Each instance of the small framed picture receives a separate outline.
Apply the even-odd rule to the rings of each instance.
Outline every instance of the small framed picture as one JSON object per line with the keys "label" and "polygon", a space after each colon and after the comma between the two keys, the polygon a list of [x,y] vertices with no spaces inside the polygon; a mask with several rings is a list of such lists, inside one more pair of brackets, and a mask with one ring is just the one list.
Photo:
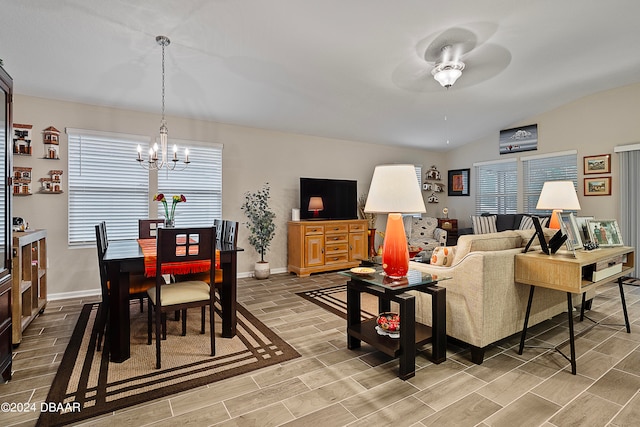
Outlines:
{"label": "small framed picture", "polygon": [[559,220],[563,234],[567,235],[567,248],[570,250],[582,249],[583,244],[581,236],[579,230],[575,221],[575,217],[573,213],[558,212],[557,214],[560,216]]}
{"label": "small framed picture", "polygon": [[584,158],[584,174],[602,174],[611,173],[611,156],[608,154],[600,154],[602,155],[586,156]]}
{"label": "small framed picture", "polygon": [[448,191],[448,196],[470,196],[469,187],[469,181],[470,169],[459,169],[457,170],[448,170],[448,185],[447,187]]}
{"label": "small framed picture", "polygon": [[591,241],[589,230],[589,225],[587,221],[594,220],[594,216],[573,216],[572,219],[575,224],[575,228],[577,229],[581,239],[583,245]]}
{"label": "small framed picture", "polygon": [[611,195],[611,177],[599,177],[597,178],[584,178],[584,196],[607,196]]}
{"label": "small framed picture", "polygon": [[597,242],[601,248],[602,247],[622,246],[623,244],[621,233],[618,224],[616,220],[594,220],[588,220],[588,226],[591,239],[592,242]]}

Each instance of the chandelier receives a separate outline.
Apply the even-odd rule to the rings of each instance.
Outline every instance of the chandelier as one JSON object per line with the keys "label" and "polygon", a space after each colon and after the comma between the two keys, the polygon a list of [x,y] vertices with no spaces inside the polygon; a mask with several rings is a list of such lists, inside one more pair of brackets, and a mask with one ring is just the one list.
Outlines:
{"label": "chandelier", "polygon": [[[153,170],[167,169],[168,170],[175,170],[179,162],[177,145],[173,145],[173,154],[171,159],[168,158],[168,131],[165,118],[165,47],[170,44],[170,39],[165,36],[157,36],[156,41],[162,48],[162,116],[159,134],[160,144],[154,143],[153,147],[149,149],[148,159],[142,158],[142,150],[140,145],[137,146],[137,160],[143,168]],[[188,149],[184,149],[185,157],[181,170],[186,168],[190,162],[189,157]]]}

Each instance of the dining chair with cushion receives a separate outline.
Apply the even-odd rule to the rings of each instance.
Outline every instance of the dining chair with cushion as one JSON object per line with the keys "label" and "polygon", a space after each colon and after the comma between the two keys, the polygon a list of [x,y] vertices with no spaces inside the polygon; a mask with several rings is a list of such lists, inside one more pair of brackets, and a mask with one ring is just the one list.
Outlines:
{"label": "dining chair with cushion", "polygon": [[156,238],[158,228],[160,228],[159,226],[164,224],[164,219],[139,219],[139,239],[152,238]]}
{"label": "dining chair with cushion", "polygon": [[[101,304],[98,310],[94,326],[94,330],[97,334],[97,350],[100,351],[102,339],[106,333],[106,327],[109,314],[109,292],[110,284],[107,277],[106,265],[103,259],[108,246],[108,242],[106,222],[103,221],[95,226],[96,238],[96,244],[98,255],[99,274],[101,285]],[[129,291],[130,299],[138,299],[140,302],[140,310],[143,311],[143,299],[146,295],[146,291],[157,284],[155,278],[148,278],[141,274],[131,274],[129,277]]]}
{"label": "dining chair with cushion", "polygon": [[[156,286],[147,291],[149,301],[148,318],[148,345],[152,343],[152,324],[155,324],[156,356],[156,368],[161,369],[161,330],[166,337],[166,312],[182,311],[182,335],[186,335],[186,309],[194,307],[201,307],[201,333],[205,334],[205,308],[209,307],[210,338],[211,344],[211,356],[215,356],[215,338],[214,315],[215,289],[204,281],[198,280],[190,280],[165,283],[160,273],[168,270],[162,268],[171,262],[171,268],[184,268],[189,264],[202,266],[204,262],[209,261],[207,272],[209,283],[214,282],[216,270],[215,265],[216,242],[215,235],[215,227],[208,228],[178,228],[166,229],[162,228],[158,230],[156,263],[157,281]],[[176,263],[180,263],[185,266],[177,266]]]}

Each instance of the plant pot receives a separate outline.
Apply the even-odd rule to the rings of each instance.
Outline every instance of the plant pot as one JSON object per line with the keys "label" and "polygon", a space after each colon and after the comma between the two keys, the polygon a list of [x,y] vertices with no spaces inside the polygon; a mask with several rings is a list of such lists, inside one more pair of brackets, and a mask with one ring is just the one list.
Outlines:
{"label": "plant pot", "polygon": [[269,278],[270,274],[270,267],[269,262],[263,261],[259,261],[255,263],[254,268],[254,275],[256,279],[265,279]]}

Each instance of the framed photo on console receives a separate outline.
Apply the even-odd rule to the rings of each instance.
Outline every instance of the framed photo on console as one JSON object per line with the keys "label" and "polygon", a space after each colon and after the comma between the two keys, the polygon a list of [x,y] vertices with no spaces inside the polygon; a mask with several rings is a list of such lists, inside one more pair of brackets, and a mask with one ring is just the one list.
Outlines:
{"label": "framed photo on console", "polygon": [[622,236],[617,221],[615,220],[606,219],[596,220],[588,220],[588,225],[591,241],[598,243],[600,247],[604,247],[623,246]]}
{"label": "framed photo on console", "polygon": [[572,219],[575,224],[575,228],[577,229],[581,239],[583,245],[591,241],[591,237],[589,232],[589,228],[588,221],[594,220],[594,216],[572,216]]}
{"label": "framed photo on console", "polygon": [[577,230],[574,226],[573,213],[556,212],[561,227],[561,231],[567,238],[565,244],[568,250],[573,252],[575,257],[575,250],[582,248],[581,238]]}

